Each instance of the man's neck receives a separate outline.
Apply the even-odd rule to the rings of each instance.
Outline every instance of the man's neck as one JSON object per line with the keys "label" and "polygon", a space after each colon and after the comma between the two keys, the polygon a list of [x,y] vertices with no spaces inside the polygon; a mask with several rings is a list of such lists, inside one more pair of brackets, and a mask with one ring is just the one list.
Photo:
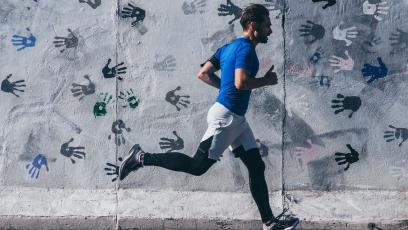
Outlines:
{"label": "man's neck", "polygon": [[243,33],[243,37],[244,37],[250,40],[254,47],[256,47],[258,43],[256,40],[256,39],[253,33],[252,33],[248,31],[244,31]]}

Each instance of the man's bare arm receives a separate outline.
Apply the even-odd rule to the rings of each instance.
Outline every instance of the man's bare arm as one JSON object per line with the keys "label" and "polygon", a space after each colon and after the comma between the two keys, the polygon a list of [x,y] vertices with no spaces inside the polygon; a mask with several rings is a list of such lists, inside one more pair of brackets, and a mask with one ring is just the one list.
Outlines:
{"label": "man's bare arm", "polygon": [[236,88],[239,90],[248,90],[262,87],[268,85],[273,85],[277,84],[277,76],[275,72],[273,72],[273,70],[274,66],[272,66],[270,70],[266,73],[264,77],[260,78],[251,78],[245,69],[236,69],[235,72],[235,79],[234,83]]}
{"label": "man's bare arm", "polygon": [[214,73],[217,71],[218,71],[210,61],[207,61],[204,65],[200,70],[197,75],[198,78],[207,84],[214,87],[218,89],[220,88],[220,78]]}

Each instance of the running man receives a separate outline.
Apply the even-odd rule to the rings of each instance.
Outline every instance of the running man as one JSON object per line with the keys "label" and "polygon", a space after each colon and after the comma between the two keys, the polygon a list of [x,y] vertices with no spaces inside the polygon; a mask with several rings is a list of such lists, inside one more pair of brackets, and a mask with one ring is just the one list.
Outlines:
{"label": "running man", "polygon": [[[218,49],[215,54],[206,61],[198,73],[198,78],[209,85],[219,89],[219,94],[215,103],[208,111],[207,119],[208,127],[198,147],[197,151],[193,157],[177,152],[151,154],[144,152],[138,144],[134,145],[122,163],[119,170],[119,177],[122,181],[129,173],[145,166],[156,166],[175,171],[185,172],[197,176],[203,175],[221,156],[228,147],[234,154],[236,158],[240,158],[248,170],[250,190],[260,213],[264,230],[281,229],[289,230],[294,228],[299,222],[298,218],[280,219],[283,215],[274,216],[270,207],[268,190],[264,175],[265,165],[262,159],[255,139],[251,129],[244,116],[248,107],[251,90],[260,87],[277,84],[278,80],[272,66],[265,76],[260,78],[255,78],[259,68],[259,63],[255,49],[257,43],[267,43],[268,37],[272,32],[269,12],[262,4],[253,4],[243,10],[240,20],[243,30],[243,36]],[[221,69],[221,79],[214,73]]]}

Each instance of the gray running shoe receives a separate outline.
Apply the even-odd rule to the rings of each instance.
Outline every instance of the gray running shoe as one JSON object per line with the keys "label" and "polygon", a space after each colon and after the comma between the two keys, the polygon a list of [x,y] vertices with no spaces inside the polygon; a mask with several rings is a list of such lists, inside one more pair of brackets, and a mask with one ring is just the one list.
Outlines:
{"label": "gray running shoe", "polygon": [[135,144],[130,150],[128,155],[125,158],[121,164],[119,170],[119,179],[122,180],[131,172],[143,167],[143,162],[142,162],[141,158],[144,153],[139,144]]}

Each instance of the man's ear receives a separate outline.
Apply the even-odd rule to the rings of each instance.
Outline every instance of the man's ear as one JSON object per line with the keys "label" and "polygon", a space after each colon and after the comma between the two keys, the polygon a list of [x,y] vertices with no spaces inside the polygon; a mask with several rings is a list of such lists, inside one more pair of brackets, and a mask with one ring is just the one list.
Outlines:
{"label": "man's ear", "polygon": [[257,23],[252,21],[251,23],[250,21],[249,28],[250,30],[254,32],[257,30]]}

